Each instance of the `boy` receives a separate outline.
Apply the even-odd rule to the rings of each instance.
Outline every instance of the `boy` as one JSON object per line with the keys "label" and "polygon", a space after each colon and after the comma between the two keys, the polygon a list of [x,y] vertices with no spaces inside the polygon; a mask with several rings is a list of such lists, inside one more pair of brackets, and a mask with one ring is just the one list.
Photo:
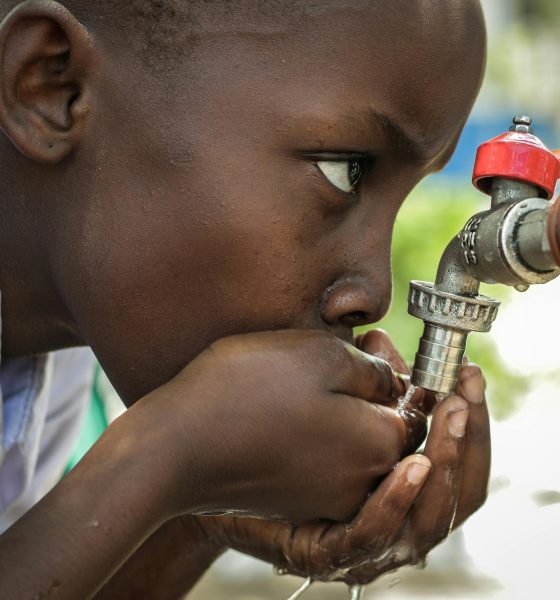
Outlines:
{"label": "boy", "polygon": [[479,88],[484,60],[484,29],[477,1],[296,0],[288,2],[171,1],[102,2],[34,0],[21,3],[2,0],[0,124],[2,131],[2,220],[0,224],[0,289],[2,293],[2,359],[7,369],[11,360],[72,346],[90,345],[130,410],[111,425],[79,465],[0,539],[0,583],[5,598],[181,597],[226,546],[237,547],[302,575],[353,582],[368,582],[384,571],[419,559],[483,502],[488,475],[489,437],[481,374],[475,367],[465,367],[457,392],[436,409],[425,453],[400,459],[417,446],[423,419],[417,410],[403,418],[393,403],[404,390],[381,353],[399,370],[405,368],[388,341],[379,334],[368,335],[352,348],[352,327],[380,319],[390,302],[390,235],[397,210],[414,184],[449,158]]}

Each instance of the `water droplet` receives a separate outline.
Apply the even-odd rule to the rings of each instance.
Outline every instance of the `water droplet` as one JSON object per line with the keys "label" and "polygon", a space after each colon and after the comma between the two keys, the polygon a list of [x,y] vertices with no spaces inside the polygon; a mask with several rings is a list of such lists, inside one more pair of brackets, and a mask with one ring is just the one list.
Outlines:
{"label": "water droplet", "polygon": [[436,401],[438,404],[442,402],[445,398],[447,398],[450,394],[443,392],[437,392],[436,395]]}

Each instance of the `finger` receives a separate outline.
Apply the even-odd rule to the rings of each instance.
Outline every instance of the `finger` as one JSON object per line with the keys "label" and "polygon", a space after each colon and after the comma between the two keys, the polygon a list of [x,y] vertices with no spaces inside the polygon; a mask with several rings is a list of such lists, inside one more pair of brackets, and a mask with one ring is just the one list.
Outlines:
{"label": "finger", "polygon": [[[404,459],[371,495],[351,524],[334,524],[322,533],[321,538],[314,544],[313,553],[315,566],[322,565],[315,569],[315,575],[322,574],[323,577],[332,578],[337,576],[337,571],[352,568],[364,563],[372,557],[377,558],[384,554],[402,528],[406,516],[429,474],[431,466],[430,462],[424,455],[414,455]],[[316,561],[319,554],[322,560]]]}
{"label": "finger", "polygon": [[[381,329],[377,329],[368,332],[356,338],[356,344],[359,349],[369,354],[374,355],[387,361],[396,372],[398,377],[402,380],[403,389],[400,396],[404,395],[410,384],[410,369],[407,363],[397,350],[387,333]],[[422,411],[426,416],[431,412],[436,403],[436,398],[435,393],[419,388],[415,392],[409,404],[417,410]]]}
{"label": "finger", "polygon": [[410,533],[415,541],[418,553],[423,556],[447,536],[452,526],[461,490],[465,434],[469,411],[469,405],[465,400],[457,396],[451,396],[445,400],[435,409],[430,432],[426,443],[425,454],[432,462],[432,472],[413,508],[410,525]]}
{"label": "finger", "polygon": [[332,392],[350,395],[370,402],[381,403],[389,403],[400,397],[404,390],[403,382],[397,375],[387,361],[375,356],[370,355],[356,348],[350,344],[343,344],[344,351],[341,355],[337,371],[332,373],[333,385]]}
{"label": "finger", "polygon": [[454,527],[458,526],[482,505],[486,499],[491,462],[491,441],[489,416],[485,399],[484,381],[482,373],[479,367],[471,363],[461,369],[460,377],[456,393],[469,402],[469,416],[466,430],[463,469],[463,483],[455,520]]}
{"label": "finger", "polygon": [[411,403],[405,407],[396,410],[403,420],[406,428],[406,444],[404,448],[401,457],[406,456],[416,451],[425,440],[427,433],[427,418],[424,412],[420,410]]}
{"label": "finger", "polygon": [[374,355],[387,361],[396,372],[403,374],[410,374],[408,366],[406,362],[402,357],[394,345],[389,336],[383,329],[376,329],[366,333],[356,339],[359,349],[369,354]]}
{"label": "finger", "polygon": [[368,499],[359,513],[347,528],[344,543],[345,550],[352,562],[359,558],[362,562],[370,555],[378,556],[391,544],[402,528],[405,519],[429,474],[431,469],[431,461],[424,455],[412,455],[403,460]]}

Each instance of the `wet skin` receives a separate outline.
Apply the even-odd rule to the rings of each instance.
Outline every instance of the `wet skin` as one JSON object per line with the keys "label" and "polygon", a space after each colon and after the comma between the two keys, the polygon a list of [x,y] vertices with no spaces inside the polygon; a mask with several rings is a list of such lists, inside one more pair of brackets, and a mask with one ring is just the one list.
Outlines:
{"label": "wet skin", "polygon": [[[248,20],[231,15],[205,21],[202,13],[190,38],[191,48],[170,64],[150,69],[135,47],[109,26],[95,28],[93,36],[55,3],[41,0],[27,4],[0,27],[3,68],[1,125],[7,136],[0,149],[8,173],[0,184],[5,217],[0,226],[0,288],[3,294],[3,358],[79,344],[90,344],[122,397],[133,408],[110,428],[78,468],[0,542],[4,564],[17,584],[18,550],[26,556],[25,533],[40,529],[45,535],[34,542],[35,552],[49,559],[26,584],[35,592],[70,563],[68,553],[46,552],[61,523],[84,543],[73,549],[71,570],[60,575],[66,590],[86,598],[154,531],[173,515],[229,509],[299,522],[314,518],[343,519],[354,515],[379,477],[389,472],[411,443],[402,420],[391,405],[397,383],[384,363],[368,359],[336,339],[352,340],[352,327],[381,318],[390,302],[390,242],[395,216],[406,195],[423,176],[443,165],[453,149],[480,83],[484,52],[484,32],[476,2],[352,2],[341,11],[338,3],[322,3],[288,13],[272,6]],[[465,426],[470,400],[456,397],[440,407],[422,477],[408,478],[409,463],[426,460],[412,457],[384,480],[365,515],[374,536],[376,503],[389,495],[401,508],[391,514],[395,536],[432,468],[414,519],[407,523],[411,554],[387,564],[397,566],[425,553],[447,534],[456,510],[467,516],[481,503],[486,487],[488,455],[485,406],[478,402],[472,427],[484,430],[478,437],[458,432],[457,419]],[[190,568],[173,574],[184,592],[226,544],[281,563],[271,523],[259,523],[241,540],[234,538],[239,525],[226,519],[212,533],[195,517],[184,517],[158,530],[128,572],[167,555],[170,526],[185,532],[169,554],[189,557]],[[319,167],[320,163],[347,160],[362,173],[352,194],[338,190]],[[99,531],[83,531],[83,515],[101,511],[113,530],[110,550]],[[352,550],[373,560],[387,548],[363,546],[364,530]],[[299,561],[294,571],[330,578],[333,574]],[[334,537],[328,552],[349,555],[344,540]],[[84,493],[93,487],[106,491],[98,503]],[[381,572],[376,566],[354,579],[371,580]],[[285,440],[271,457],[270,439]],[[92,564],[91,552],[98,559],[85,575],[79,564]],[[234,431],[223,414],[240,420]],[[459,475],[449,482],[449,468]]]}

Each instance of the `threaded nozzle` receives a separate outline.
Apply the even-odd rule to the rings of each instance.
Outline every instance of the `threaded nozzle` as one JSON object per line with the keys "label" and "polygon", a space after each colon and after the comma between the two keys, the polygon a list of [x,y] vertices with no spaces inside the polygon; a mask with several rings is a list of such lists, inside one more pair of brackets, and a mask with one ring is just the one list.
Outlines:
{"label": "threaded nozzle", "polygon": [[414,366],[411,378],[411,383],[416,386],[442,393],[450,393],[454,390],[459,374],[466,346],[468,332],[455,330],[425,322],[424,332],[420,340],[419,350],[416,354]]}

